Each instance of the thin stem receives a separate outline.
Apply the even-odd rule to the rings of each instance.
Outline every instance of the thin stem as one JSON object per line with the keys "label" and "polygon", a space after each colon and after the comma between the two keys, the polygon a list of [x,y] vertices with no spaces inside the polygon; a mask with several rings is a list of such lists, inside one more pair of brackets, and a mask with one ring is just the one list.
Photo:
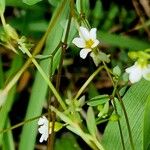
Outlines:
{"label": "thin stem", "polygon": [[75,100],[79,98],[79,97],[88,85],[94,78],[104,67],[102,66],[100,66],[88,79],[82,86],[77,93],[74,99],[75,99]]}
{"label": "thin stem", "polygon": [[6,25],[6,21],[5,20],[3,12],[0,17],[1,17],[1,20],[3,27]]}
{"label": "thin stem", "polygon": [[104,150],[104,149],[100,143],[96,143],[98,142],[92,139],[94,138],[92,136],[87,134],[88,133],[84,133],[78,124],[74,122],[66,115],[55,108],[56,107],[51,106],[51,110],[55,112],[57,115],[58,116],[59,116],[61,120],[65,122],[67,124],[71,126],[74,130],[70,130],[81,137],[92,149],[97,150],[98,150],[99,147],[99,150]]}
{"label": "thin stem", "polygon": [[104,150],[104,149],[103,147],[100,143],[96,138],[92,137],[93,141],[98,148],[100,150]]}
{"label": "thin stem", "polygon": [[[118,113],[116,105],[114,98],[117,88],[118,84],[118,83],[117,81],[114,87],[114,89],[112,93],[112,97],[113,101],[112,101],[114,108],[116,114],[118,115]],[[116,121],[118,122],[118,125],[121,139],[123,150],[125,150],[125,146],[124,139],[121,126],[120,120]]]}
{"label": "thin stem", "polygon": [[[51,111],[49,107],[51,102],[52,95],[52,91],[50,89],[49,93],[49,97],[47,102],[48,108],[47,106],[48,112],[48,117],[49,123],[52,119],[51,118]],[[49,78],[51,79],[49,79],[52,83],[52,77],[53,63],[53,56],[54,56],[53,54],[50,60],[50,73],[49,71],[50,77]],[[49,145],[51,145],[51,141],[50,138],[48,138],[47,147],[48,150],[50,149]],[[48,124],[48,134],[50,130],[50,124]]]}
{"label": "thin stem", "polygon": [[[59,91],[60,87],[61,75],[62,71],[63,63],[65,52],[67,48],[67,42],[69,34],[70,27],[71,23],[71,15],[69,15],[69,18],[67,26],[65,33],[64,42],[63,40],[62,46],[61,57],[59,65],[57,77],[56,82],[56,90]],[[54,141],[55,137],[54,129],[56,117],[55,113],[52,113],[52,132],[50,136],[51,141],[50,142],[50,146],[51,150],[53,150]],[[54,103],[54,107],[58,107],[58,103],[55,99]]]}
{"label": "thin stem", "polygon": [[29,57],[30,57],[32,61],[37,68],[40,73],[48,85],[49,87],[52,91],[55,96],[60,104],[64,110],[66,109],[66,105],[65,104],[61,98],[59,94],[51,82],[46,74],[41,67],[33,57],[31,53],[29,52],[27,48],[23,47],[25,46],[23,44],[22,47],[28,56]]}
{"label": "thin stem", "polygon": [[[117,89],[116,88],[116,93],[122,108],[122,109],[124,113],[125,118],[127,126],[129,137],[132,150],[136,149],[134,147],[134,146],[132,134],[131,129],[129,122],[128,116],[126,110],[126,109],[123,102],[121,97]],[[114,88],[115,85],[114,82],[110,74],[106,64],[105,65],[105,61],[104,63],[103,61],[104,67],[109,77],[110,78]]]}
{"label": "thin stem", "polygon": [[[4,133],[17,128],[24,125],[25,124],[38,119],[42,116],[40,115],[41,116],[37,116],[32,118],[19,123],[15,125],[8,128],[4,129],[0,131],[0,134]],[[46,116],[48,114],[46,113],[44,114],[42,114]]]}

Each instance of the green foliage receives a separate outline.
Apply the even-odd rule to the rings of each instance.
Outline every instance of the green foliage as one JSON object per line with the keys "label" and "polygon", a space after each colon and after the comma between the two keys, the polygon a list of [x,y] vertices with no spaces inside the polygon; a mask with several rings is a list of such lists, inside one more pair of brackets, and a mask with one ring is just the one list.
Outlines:
{"label": "green foliage", "polygon": [[87,103],[89,106],[97,106],[103,104],[104,104],[110,100],[110,99],[109,95],[99,95],[97,96],[96,96],[90,99]]}
{"label": "green foliage", "polygon": [[[3,142],[3,150],[15,150],[15,146],[13,138],[12,131],[7,131],[9,132],[5,133],[3,139],[4,139]],[[9,120],[6,120],[6,124],[5,128],[7,128],[11,127],[10,122]]]}
{"label": "green foliage", "polygon": [[[14,150],[16,145],[18,150],[31,150],[35,149],[35,144],[39,143],[37,138],[38,130],[37,117],[43,114],[47,109],[46,101],[49,97],[50,90],[47,84],[50,78],[63,103],[67,107],[64,109],[59,107],[50,106],[51,110],[56,113],[56,123],[60,122],[63,127],[60,133],[60,136],[56,136],[55,150],[81,150],[79,144],[84,141],[93,149],[98,149],[103,150],[103,144],[106,150],[118,150],[122,149],[121,137],[118,125],[120,121],[126,149],[131,149],[130,139],[126,122],[123,111],[119,102],[116,91],[120,94],[123,99],[131,128],[135,150],[146,150],[150,149],[150,123],[149,119],[150,113],[150,82],[142,81],[134,85],[127,91],[129,87],[128,80],[128,74],[124,73],[126,67],[132,65],[126,52],[130,51],[129,56],[135,60],[139,54],[142,61],[149,60],[150,54],[148,38],[145,31],[145,27],[149,27],[150,23],[148,19],[142,24],[137,23],[137,13],[129,7],[132,3],[128,2],[128,7],[114,1],[109,2],[98,0],[95,1],[85,0],[7,0],[0,0],[0,14],[3,25],[0,26],[0,43],[2,48],[0,48],[0,92],[5,88],[9,91],[6,102],[0,109],[0,147],[4,150]],[[92,61],[90,53],[85,60],[79,58],[80,49],[75,47],[72,43],[73,38],[78,37],[78,29],[81,24],[89,29],[96,28],[98,32],[97,37],[100,42],[95,51],[95,57],[101,62],[98,70]],[[15,119],[11,116],[10,111],[15,112],[12,108],[13,105],[18,107],[18,102],[21,103],[22,97],[26,92],[30,93],[28,102],[28,95],[25,95],[27,109],[17,114]],[[21,120],[29,120],[29,122],[20,123],[23,125],[21,133],[11,131],[12,124],[21,116]],[[107,125],[104,134],[100,135],[97,126],[103,129],[100,123],[109,121]],[[63,129],[66,128],[84,140],[79,143],[74,135]],[[24,35],[28,41],[33,43],[34,47],[27,47],[26,40],[24,42]],[[25,77],[20,75],[28,68],[30,73]],[[47,76],[47,80],[41,76],[40,67]],[[25,65],[25,69],[16,77],[18,73]],[[71,16],[71,24],[69,29],[67,25],[70,19]],[[20,83],[23,88],[22,92],[19,89]],[[65,95],[69,91],[70,93],[69,98]],[[60,77],[60,86],[56,87],[59,80]],[[26,55],[25,47],[30,55]],[[36,61],[41,66],[34,65]],[[11,88],[6,88],[10,82]],[[67,32],[68,38],[64,41]],[[113,86],[112,80],[117,84]],[[19,49],[23,51],[18,54]],[[81,85],[81,81],[86,83]],[[51,100],[54,99],[52,94]],[[20,80],[19,84],[15,84]],[[62,70],[60,69],[62,64]],[[56,76],[57,72],[59,76]],[[3,129],[10,128],[7,130]]]}
{"label": "green foliage", "polygon": [[[130,124],[133,137],[133,141],[135,146],[135,149],[139,149],[142,150],[143,148],[143,126],[144,116],[144,112],[146,101],[150,93],[149,88],[150,90],[150,83],[143,80],[143,81],[140,82],[132,86],[128,91],[123,98],[123,103],[124,101],[125,106],[128,116]],[[104,146],[107,150],[120,150],[121,146],[122,148],[121,140],[118,127],[117,122],[109,122],[108,125],[105,130],[102,142]],[[127,130],[126,122],[122,111],[120,107],[120,104],[117,105],[119,116],[120,114],[120,120],[126,149],[131,149],[129,140],[129,136]],[[144,129],[144,133],[148,132],[149,127],[148,129],[147,127],[145,128]],[[148,146],[146,145],[145,145],[146,147]],[[141,91],[142,88],[142,93]],[[144,143],[147,144],[149,143]]]}
{"label": "green foliage", "polygon": [[5,0],[1,0],[0,3],[0,15],[2,15],[4,13],[5,9]]}
{"label": "green foliage", "polygon": [[33,5],[43,0],[23,0],[24,3],[29,5]]}
{"label": "green foliage", "polygon": [[150,139],[149,141],[150,137],[150,133],[149,135],[150,131],[150,118],[149,120],[150,114],[150,95],[149,95],[145,103],[144,114],[144,120],[143,124],[144,122],[143,129],[143,150],[148,150],[150,147]]}
{"label": "green foliage", "polygon": [[87,113],[86,124],[87,122],[87,127],[91,135],[93,135],[95,138],[97,130],[95,117],[94,112],[92,108],[93,107],[89,107]]}

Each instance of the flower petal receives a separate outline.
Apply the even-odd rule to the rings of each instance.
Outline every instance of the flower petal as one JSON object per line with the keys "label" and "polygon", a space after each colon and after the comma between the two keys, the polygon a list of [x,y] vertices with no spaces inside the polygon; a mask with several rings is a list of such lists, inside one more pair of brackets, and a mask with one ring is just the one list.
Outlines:
{"label": "flower petal", "polygon": [[90,38],[94,40],[96,39],[96,33],[97,29],[96,28],[92,28],[90,31]]}
{"label": "flower petal", "polygon": [[96,48],[94,47],[98,46],[99,42],[100,41],[96,39],[95,38],[94,43],[91,47],[92,48]]}
{"label": "flower petal", "polygon": [[85,40],[89,40],[90,38],[90,34],[89,30],[84,27],[81,26],[79,29],[79,34],[81,38]]}
{"label": "flower petal", "polygon": [[142,77],[142,70],[137,64],[136,62],[134,65],[130,67],[125,70],[128,74],[129,72],[129,79],[131,83],[134,83],[139,81]]}
{"label": "flower petal", "polygon": [[86,45],[85,46],[85,41],[81,38],[74,38],[72,42],[73,43],[78,47],[80,48],[84,48]]}
{"label": "flower petal", "polygon": [[91,50],[92,49],[82,49],[80,52],[80,57],[84,59],[85,59],[87,55]]}
{"label": "flower petal", "polygon": [[48,121],[46,117],[44,116],[43,116],[39,119],[38,124],[39,125],[48,124]]}

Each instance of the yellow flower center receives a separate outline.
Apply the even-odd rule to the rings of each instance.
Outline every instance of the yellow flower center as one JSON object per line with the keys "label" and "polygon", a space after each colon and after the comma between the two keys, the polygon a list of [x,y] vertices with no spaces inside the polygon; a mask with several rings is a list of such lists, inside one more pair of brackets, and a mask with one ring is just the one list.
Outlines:
{"label": "yellow flower center", "polygon": [[90,39],[88,40],[87,40],[85,44],[86,44],[86,48],[91,48],[94,43],[95,42],[91,39]]}

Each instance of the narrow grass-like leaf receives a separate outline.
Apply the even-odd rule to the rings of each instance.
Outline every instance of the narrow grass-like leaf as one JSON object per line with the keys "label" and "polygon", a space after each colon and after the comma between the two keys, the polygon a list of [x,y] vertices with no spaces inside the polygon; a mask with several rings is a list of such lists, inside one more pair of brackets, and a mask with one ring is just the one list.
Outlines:
{"label": "narrow grass-like leaf", "polygon": [[[9,111],[10,111],[14,101],[15,91],[16,93],[16,88],[15,86],[9,91],[6,102],[3,106],[0,111],[0,131],[4,129],[4,127],[6,120],[7,120]],[[13,60],[11,68],[8,73],[8,76],[11,76],[18,71],[19,67],[20,68],[22,64],[22,58],[19,56],[15,56],[17,57],[13,59],[15,60]],[[1,144],[3,140],[2,137],[4,135],[0,134],[0,142]]]}
{"label": "narrow grass-like leaf", "polygon": [[143,134],[143,150],[149,150],[150,148],[150,94],[147,99],[146,105],[145,106],[144,119]]}
{"label": "narrow grass-like leaf", "polygon": [[144,41],[144,38],[143,40],[141,39],[137,39],[121,35],[119,35],[108,33],[102,32],[98,32],[98,34],[103,43],[109,44],[109,45],[118,47],[123,48],[128,48],[130,50],[142,50],[146,49],[150,47],[150,43]]}
{"label": "narrow grass-like leaf", "polygon": [[[3,150],[15,150],[15,146],[13,138],[12,131],[11,130],[9,131],[4,134],[3,141]],[[6,128],[9,128],[10,126],[10,122],[8,119],[6,122]]]}
{"label": "narrow grass-like leaf", "polygon": [[93,107],[89,107],[87,112],[87,116],[86,121],[87,127],[91,135],[96,136],[96,132],[97,130],[95,117],[94,112],[92,108]]}
{"label": "narrow grass-like leaf", "polygon": [[23,0],[24,3],[29,5],[33,5],[43,0]]}
{"label": "narrow grass-like leaf", "polygon": [[[150,82],[143,80],[138,83],[131,86],[131,87],[127,92],[123,98],[123,101],[125,105],[126,110],[128,115],[129,121],[130,124],[133,137],[133,141],[135,146],[135,150],[142,150],[143,148],[143,124],[144,114],[145,104],[147,99],[150,94]],[[106,150],[118,150],[122,149],[121,139],[120,137],[119,130],[117,122],[109,122],[105,130],[102,142]],[[118,112],[121,117],[120,118],[121,125],[124,138],[125,146],[127,150],[131,149],[127,127],[123,112],[122,111],[119,104],[118,105]]]}

